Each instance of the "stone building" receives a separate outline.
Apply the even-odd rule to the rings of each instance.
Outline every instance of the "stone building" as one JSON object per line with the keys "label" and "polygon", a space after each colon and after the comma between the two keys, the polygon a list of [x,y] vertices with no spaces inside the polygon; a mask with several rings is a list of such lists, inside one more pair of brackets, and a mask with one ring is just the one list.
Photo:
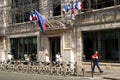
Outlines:
{"label": "stone building", "polygon": [[[120,32],[119,27],[120,29],[119,21],[120,13],[119,8],[120,1],[118,0],[81,0],[83,3],[84,11],[78,11],[78,14],[76,14],[75,20],[71,20],[67,19],[67,16],[62,15],[62,11],[63,7],[71,0],[1,0],[0,3],[0,18],[0,51],[1,62],[7,59],[7,54],[10,53],[14,56],[14,60],[24,60],[24,56],[25,54],[29,55],[34,53],[37,57],[38,62],[39,61],[44,61],[45,57],[45,53],[49,53],[50,58],[51,62],[55,61],[55,56],[57,52],[61,52],[63,62],[71,62],[73,63],[77,61],[77,62],[81,62],[85,65],[89,65],[90,63],[92,53],[98,49],[99,53],[101,64],[103,68],[112,69],[118,69],[120,65],[119,66],[120,58],[120,45],[119,47],[120,42],[119,37],[120,39]],[[29,18],[30,12],[33,10],[38,10],[45,19],[46,25],[47,25],[47,29],[43,33],[40,29],[38,25],[34,26],[33,22],[29,22]],[[74,2],[77,0],[73,0]],[[85,67],[89,67],[91,66],[87,66]]]}

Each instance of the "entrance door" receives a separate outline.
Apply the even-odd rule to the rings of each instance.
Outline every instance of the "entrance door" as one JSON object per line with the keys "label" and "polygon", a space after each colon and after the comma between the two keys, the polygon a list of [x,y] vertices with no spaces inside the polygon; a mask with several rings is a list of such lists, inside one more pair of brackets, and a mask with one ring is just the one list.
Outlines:
{"label": "entrance door", "polygon": [[56,55],[57,52],[60,52],[60,37],[51,37],[49,38],[50,44],[50,54],[51,60],[53,63],[56,59],[55,55]]}

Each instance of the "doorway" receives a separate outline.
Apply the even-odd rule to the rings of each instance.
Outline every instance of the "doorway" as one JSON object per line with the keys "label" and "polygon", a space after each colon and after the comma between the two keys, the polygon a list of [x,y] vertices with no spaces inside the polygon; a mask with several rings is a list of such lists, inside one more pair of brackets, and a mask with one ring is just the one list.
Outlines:
{"label": "doorway", "polygon": [[60,37],[59,36],[57,37],[51,37],[49,38],[50,44],[50,54],[51,62],[55,62],[56,61],[56,57],[55,57],[57,52],[60,52]]}

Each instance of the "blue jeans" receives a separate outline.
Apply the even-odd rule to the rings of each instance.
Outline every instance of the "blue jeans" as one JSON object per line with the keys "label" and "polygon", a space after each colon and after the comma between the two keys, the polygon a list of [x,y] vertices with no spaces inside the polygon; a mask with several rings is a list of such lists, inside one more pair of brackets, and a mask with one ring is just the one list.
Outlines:
{"label": "blue jeans", "polygon": [[98,61],[98,59],[97,59],[93,60],[92,72],[93,70],[93,73],[96,65],[97,67],[99,71],[99,72],[103,72],[102,71],[99,66]]}

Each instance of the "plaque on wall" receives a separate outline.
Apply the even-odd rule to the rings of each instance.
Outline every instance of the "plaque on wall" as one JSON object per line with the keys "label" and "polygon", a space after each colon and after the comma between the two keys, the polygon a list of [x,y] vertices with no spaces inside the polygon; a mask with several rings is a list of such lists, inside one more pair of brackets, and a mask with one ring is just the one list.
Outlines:
{"label": "plaque on wall", "polygon": [[64,42],[63,40],[64,44],[62,45],[64,45],[64,49],[71,49],[71,33],[70,32],[66,32],[64,35]]}

